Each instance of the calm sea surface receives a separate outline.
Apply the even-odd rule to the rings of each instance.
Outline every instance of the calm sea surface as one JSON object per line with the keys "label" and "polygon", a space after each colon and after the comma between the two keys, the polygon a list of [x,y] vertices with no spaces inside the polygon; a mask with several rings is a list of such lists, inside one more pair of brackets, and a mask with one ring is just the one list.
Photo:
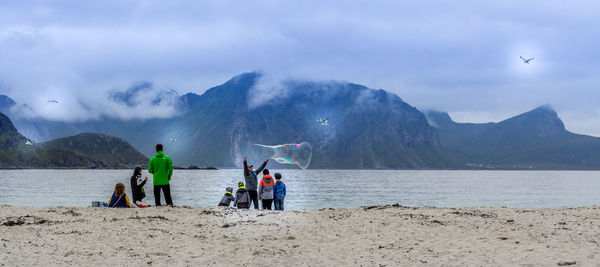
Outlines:
{"label": "calm sea surface", "polygon": [[[287,186],[286,209],[313,209],[335,207],[354,208],[367,205],[378,205],[398,203],[409,206],[427,206],[450,207],[473,206],[543,207],[587,206],[600,204],[600,172],[590,171],[401,171],[397,170],[375,171],[335,170],[280,170]],[[0,170],[0,204],[40,207],[49,206],[90,206],[92,201],[107,201],[117,182],[125,183],[130,196],[129,179],[133,171],[127,170]],[[176,170],[171,181],[171,187],[174,204],[197,207],[216,206],[228,186],[236,187],[237,182],[244,180],[241,169],[227,169],[225,170]],[[147,196],[146,201],[153,205],[154,201],[151,176],[144,172],[150,179],[145,188]]]}

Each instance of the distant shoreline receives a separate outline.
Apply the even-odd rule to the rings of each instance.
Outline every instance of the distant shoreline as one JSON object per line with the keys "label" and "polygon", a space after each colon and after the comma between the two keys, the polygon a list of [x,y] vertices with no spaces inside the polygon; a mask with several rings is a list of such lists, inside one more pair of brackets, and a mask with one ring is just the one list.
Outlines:
{"label": "distant shoreline", "polygon": [[[320,169],[316,168],[314,169],[309,168],[305,170],[322,171],[600,171],[600,169],[498,169],[500,168],[494,169]],[[80,167],[82,168],[74,167],[50,167],[46,168],[26,167],[4,168],[0,168],[0,170],[128,170],[139,166],[146,170],[147,166],[139,165],[133,165],[135,166],[123,167],[104,167],[90,168]],[[232,170],[241,169],[241,167],[200,167],[196,168],[182,167],[174,167],[175,170]],[[272,168],[279,170],[302,170],[297,168]]]}
{"label": "distant shoreline", "polygon": [[[138,166],[142,167],[144,170],[148,166],[138,165],[133,166],[121,167],[107,167],[87,168],[83,167],[79,168],[75,167],[60,167],[38,168],[21,167],[9,168],[0,168],[0,170],[127,170],[132,169]],[[219,168],[213,167],[200,167],[192,166],[188,167],[182,166],[177,166],[173,169],[180,170],[219,170]]]}

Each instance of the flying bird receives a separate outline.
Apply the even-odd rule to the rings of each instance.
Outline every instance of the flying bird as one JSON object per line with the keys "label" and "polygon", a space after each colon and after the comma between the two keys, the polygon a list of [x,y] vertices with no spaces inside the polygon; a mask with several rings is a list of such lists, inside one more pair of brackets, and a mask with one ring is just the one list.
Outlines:
{"label": "flying bird", "polygon": [[58,101],[54,100],[49,100],[46,102],[51,103],[58,103]]}
{"label": "flying bird", "polygon": [[321,125],[324,126],[328,126],[328,122],[329,118],[325,118],[325,119],[320,118],[316,120],[318,121],[316,122],[321,122]]}
{"label": "flying bird", "polygon": [[176,138],[171,138],[169,139],[171,142],[175,142],[176,140]]}
{"label": "flying bird", "polygon": [[529,58],[531,59],[526,59],[521,56],[520,55],[520,59],[524,62],[522,63],[529,64],[534,58],[535,60],[535,57]]}

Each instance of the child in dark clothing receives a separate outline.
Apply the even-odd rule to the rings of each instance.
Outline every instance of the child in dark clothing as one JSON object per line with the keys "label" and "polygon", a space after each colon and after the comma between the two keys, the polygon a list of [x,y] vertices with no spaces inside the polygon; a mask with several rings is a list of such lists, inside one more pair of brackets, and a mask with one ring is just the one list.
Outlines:
{"label": "child in dark clothing", "polygon": [[238,183],[238,188],[234,202],[234,207],[236,207],[239,209],[249,209],[250,207],[250,197],[248,191],[245,189],[243,181]]}
{"label": "child in dark clothing", "polygon": [[285,184],[281,181],[281,174],[275,172],[275,176],[276,182],[273,189],[275,210],[284,210],[284,200],[286,193],[286,188]]}
{"label": "child in dark clothing", "polygon": [[226,188],[226,192],[225,194],[219,203],[218,206],[222,206],[229,207],[231,202],[231,201],[235,201],[235,199],[232,194],[233,189],[232,187],[228,187]]}

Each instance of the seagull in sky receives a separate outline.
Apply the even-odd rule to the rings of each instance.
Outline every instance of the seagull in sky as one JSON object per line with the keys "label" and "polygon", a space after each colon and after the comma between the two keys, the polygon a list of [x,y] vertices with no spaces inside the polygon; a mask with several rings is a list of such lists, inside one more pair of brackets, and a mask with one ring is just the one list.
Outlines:
{"label": "seagull in sky", "polygon": [[526,59],[521,56],[520,55],[520,59],[524,62],[522,63],[529,64],[534,58],[535,60],[535,57],[529,58],[531,59]]}

